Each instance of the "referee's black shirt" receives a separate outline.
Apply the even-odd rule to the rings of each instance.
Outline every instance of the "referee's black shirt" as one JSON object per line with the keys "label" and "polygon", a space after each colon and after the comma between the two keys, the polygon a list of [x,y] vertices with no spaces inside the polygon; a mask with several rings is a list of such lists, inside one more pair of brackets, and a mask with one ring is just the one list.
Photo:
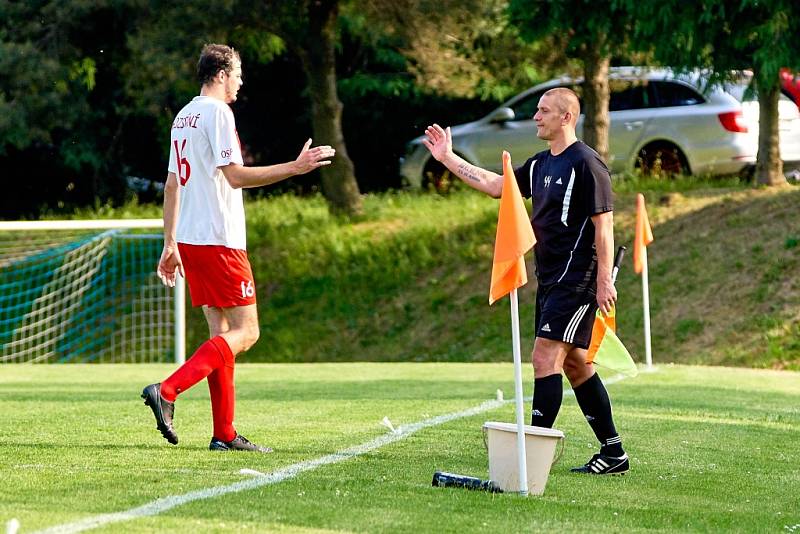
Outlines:
{"label": "referee's black shirt", "polygon": [[595,229],[590,216],[614,210],[609,170],[596,152],[579,140],[556,156],[552,155],[549,149],[536,154],[514,171],[522,196],[533,199],[533,212],[531,221],[537,242],[535,246],[536,272],[539,284],[545,286],[557,283],[565,283],[579,289],[588,288],[596,291],[597,256],[594,244]]}

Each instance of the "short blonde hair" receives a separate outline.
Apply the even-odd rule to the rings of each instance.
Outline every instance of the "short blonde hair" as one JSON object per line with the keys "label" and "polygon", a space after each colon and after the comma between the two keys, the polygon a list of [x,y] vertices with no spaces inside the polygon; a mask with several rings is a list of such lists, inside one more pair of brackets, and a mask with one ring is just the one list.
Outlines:
{"label": "short blonde hair", "polygon": [[577,94],[571,89],[564,87],[558,87],[546,91],[543,96],[549,95],[555,97],[558,108],[562,113],[569,112],[577,119],[580,114],[580,103]]}

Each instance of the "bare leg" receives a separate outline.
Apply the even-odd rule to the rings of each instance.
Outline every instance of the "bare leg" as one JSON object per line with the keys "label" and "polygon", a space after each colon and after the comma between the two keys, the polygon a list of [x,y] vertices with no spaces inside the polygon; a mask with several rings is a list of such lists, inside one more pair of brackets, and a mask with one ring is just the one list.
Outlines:
{"label": "bare leg", "polygon": [[[236,355],[247,350],[255,344],[259,337],[259,328],[256,303],[251,305],[227,308],[210,308],[210,310],[221,311],[225,322],[229,328],[219,334],[223,337],[228,344],[233,354]],[[209,327],[211,330],[211,324],[209,321]]]}

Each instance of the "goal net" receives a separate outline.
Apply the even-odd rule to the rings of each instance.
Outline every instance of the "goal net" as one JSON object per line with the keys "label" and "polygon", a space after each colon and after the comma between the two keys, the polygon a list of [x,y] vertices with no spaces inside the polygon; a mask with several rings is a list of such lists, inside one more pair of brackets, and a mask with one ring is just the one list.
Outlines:
{"label": "goal net", "polygon": [[152,362],[183,361],[184,285],[178,284],[175,290],[164,287],[154,272],[163,246],[160,220],[95,221],[0,222],[0,362]]}

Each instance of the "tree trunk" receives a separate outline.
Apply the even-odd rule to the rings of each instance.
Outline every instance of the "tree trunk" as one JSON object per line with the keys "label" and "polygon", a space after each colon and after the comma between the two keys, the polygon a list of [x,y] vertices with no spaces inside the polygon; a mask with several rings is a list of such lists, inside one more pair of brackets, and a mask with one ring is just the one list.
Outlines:
{"label": "tree trunk", "polygon": [[774,81],[764,86],[757,78],[756,83],[759,105],[759,132],[758,149],[755,176],[756,183],[762,185],[773,186],[787,183],[783,174],[783,163],[780,156],[778,104],[780,93],[779,81],[776,76]]}
{"label": "tree trunk", "polygon": [[338,0],[312,0],[309,4],[309,29],[305,52],[301,55],[304,69],[307,75],[312,103],[312,116],[314,139],[314,145],[325,144],[332,146],[337,152],[330,165],[321,167],[322,185],[323,194],[328,201],[330,212],[337,214],[353,215],[361,212],[361,197],[354,173],[354,166],[348,155],[341,126],[342,106],[337,93],[334,46],[338,11]]}
{"label": "tree trunk", "polygon": [[584,115],[583,134],[583,141],[597,152],[603,161],[608,163],[609,104],[610,94],[608,77],[610,61],[609,56],[601,56],[599,51],[603,48],[602,44],[605,40],[605,36],[600,35],[598,41],[597,46],[587,47],[582,55],[584,73],[583,98],[583,110]]}

